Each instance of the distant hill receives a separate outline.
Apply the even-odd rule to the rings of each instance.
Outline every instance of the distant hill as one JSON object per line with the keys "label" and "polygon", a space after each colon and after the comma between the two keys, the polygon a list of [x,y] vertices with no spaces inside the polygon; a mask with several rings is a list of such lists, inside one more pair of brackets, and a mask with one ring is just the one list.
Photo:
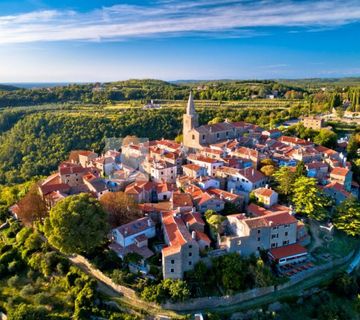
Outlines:
{"label": "distant hill", "polygon": [[18,90],[19,88],[15,86],[9,85],[0,84],[0,91],[11,91]]}

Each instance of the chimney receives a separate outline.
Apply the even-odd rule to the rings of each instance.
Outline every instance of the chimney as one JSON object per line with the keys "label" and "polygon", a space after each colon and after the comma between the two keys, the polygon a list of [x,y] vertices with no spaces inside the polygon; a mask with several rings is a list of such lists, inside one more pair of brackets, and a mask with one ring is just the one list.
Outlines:
{"label": "chimney", "polygon": [[196,232],[194,231],[192,231],[191,235],[193,240],[196,240]]}
{"label": "chimney", "polygon": [[234,190],[235,189],[231,188],[230,193],[234,194]]}
{"label": "chimney", "polygon": [[191,212],[193,213],[197,212],[196,211],[195,207],[192,207]]}
{"label": "chimney", "polygon": [[267,183],[265,186],[266,189],[269,189],[269,185]]}
{"label": "chimney", "polygon": [[150,217],[147,222],[149,227],[152,227],[152,223],[150,219]]}

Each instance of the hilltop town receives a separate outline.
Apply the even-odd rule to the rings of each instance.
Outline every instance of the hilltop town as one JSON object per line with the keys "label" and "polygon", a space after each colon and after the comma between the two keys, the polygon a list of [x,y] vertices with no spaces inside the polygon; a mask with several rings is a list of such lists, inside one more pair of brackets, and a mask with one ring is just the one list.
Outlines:
{"label": "hilltop town", "polygon": [[[107,193],[122,192],[136,203],[141,215],[125,224],[114,225],[109,237],[110,241],[109,247],[122,259],[131,254],[135,254],[140,258],[131,267],[147,276],[150,270],[148,261],[156,254],[161,254],[161,278],[166,279],[181,279],[202,260],[233,253],[246,257],[253,255],[259,256],[264,253],[276,274],[288,277],[296,276],[314,267],[314,257],[307,248],[310,243],[309,228],[320,228],[319,222],[315,225],[312,221],[323,220],[323,228],[332,229],[333,225],[315,212],[307,212],[307,203],[296,204],[277,192],[268,170],[278,168],[278,181],[297,175],[315,182],[316,188],[329,203],[319,204],[321,210],[331,209],[332,205],[338,205],[351,197],[358,198],[359,186],[352,178],[351,166],[342,152],[317,145],[310,141],[291,136],[284,136],[279,129],[267,130],[251,123],[227,121],[200,126],[192,94],[190,93],[186,111],[183,117],[183,141],[161,140],[148,141],[134,137],[123,139],[120,150],[108,150],[100,155],[92,151],[73,151],[68,161],[62,162],[57,171],[39,184],[38,189],[49,210],[64,198],[81,193],[88,193],[101,200]],[[319,130],[323,125],[322,120],[315,118],[304,118],[304,126]],[[17,204],[10,208],[15,217],[20,209]],[[293,179],[288,187],[295,188],[297,183]],[[313,211],[318,210],[313,202]]]}

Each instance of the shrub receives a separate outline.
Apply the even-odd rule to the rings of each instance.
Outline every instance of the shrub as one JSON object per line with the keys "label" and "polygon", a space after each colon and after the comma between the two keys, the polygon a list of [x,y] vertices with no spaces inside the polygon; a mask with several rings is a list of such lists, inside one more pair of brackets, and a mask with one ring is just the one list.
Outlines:
{"label": "shrub", "polygon": [[11,278],[9,278],[7,282],[8,286],[13,287],[17,287],[21,283],[20,279],[18,275],[16,275],[12,276]]}
{"label": "shrub", "polygon": [[20,292],[20,295],[25,298],[26,298],[34,294],[36,290],[34,288],[31,284],[28,284],[24,286]]}
{"label": "shrub", "polygon": [[24,227],[17,233],[16,238],[16,242],[19,244],[24,244],[25,242],[29,237],[32,233],[33,232],[31,228],[27,227]]}
{"label": "shrub", "polygon": [[21,261],[15,260],[11,262],[8,265],[8,271],[12,274],[17,273],[15,272],[21,271],[23,267],[23,263]]}

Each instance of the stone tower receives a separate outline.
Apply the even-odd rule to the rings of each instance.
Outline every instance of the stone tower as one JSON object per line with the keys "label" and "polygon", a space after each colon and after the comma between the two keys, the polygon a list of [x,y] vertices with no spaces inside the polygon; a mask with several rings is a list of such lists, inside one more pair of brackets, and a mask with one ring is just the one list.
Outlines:
{"label": "stone tower", "polygon": [[183,137],[184,145],[186,146],[190,144],[187,142],[192,140],[192,135],[191,131],[196,128],[198,127],[198,115],[195,110],[195,105],[194,103],[192,91],[190,91],[186,112],[187,113],[183,115]]}

